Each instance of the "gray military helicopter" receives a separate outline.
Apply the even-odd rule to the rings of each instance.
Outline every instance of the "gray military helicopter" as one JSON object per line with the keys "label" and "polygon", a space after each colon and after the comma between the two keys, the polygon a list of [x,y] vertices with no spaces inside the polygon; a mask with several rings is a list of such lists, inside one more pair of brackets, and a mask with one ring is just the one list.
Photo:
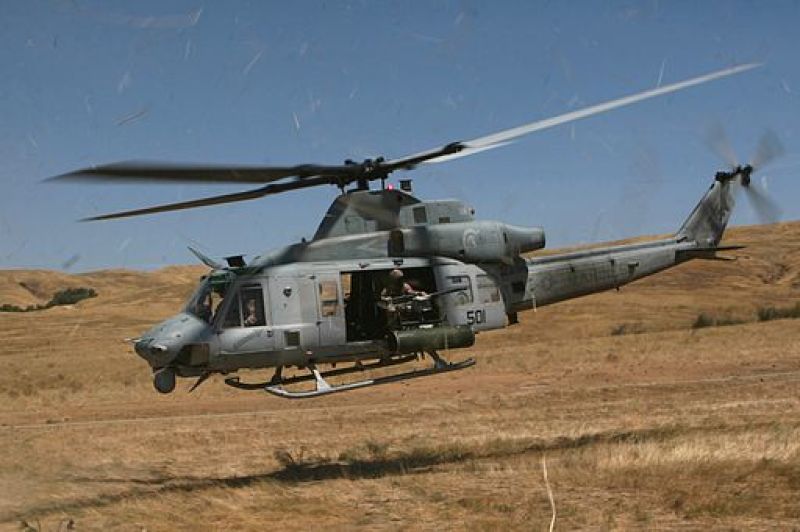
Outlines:
{"label": "gray military helicopter", "polygon": [[[498,147],[527,134],[751,69],[757,64],[740,65],[471,140],[457,142],[397,159],[380,158],[331,166],[228,166],[126,162],[87,168],[52,178],[56,180],[258,183],[264,186],[248,191],[93,217],[87,220],[103,220],[241,201],[319,185],[335,185],[341,190],[322,219],[314,237],[256,257],[247,263],[242,256],[227,257],[225,265],[191,249],[210,269],[181,312],[134,339],[134,350],[152,366],[155,389],[165,394],[174,391],[177,376],[198,378],[190,391],[213,374],[231,375],[242,369],[274,368],[274,375],[267,382],[247,383],[232,375],[224,382],[237,388],[263,390],[285,398],[306,398],[463,369],[476,363],[472,358],[451,364],[439,352],[473,346],[476,333],[515,325],[518,312],[617,287],[695,258],[714,259],[724,247],[718,246],[734,205],[733,184],[753,191],[750,177],[755,165],[734,165],[731,170],[717,173],[709,189],[674,236],[654,241],[531,258],[522,255],[545,247],[544,230],[475,219],[473,209],[459,200],[423,201],[412,194],[410,180],[402,180],[399,190],[384,185],[389,174]],[[327,378],[409,363],[427,354],[434,361],[430,367],[332,385]],[[765,141],[760,153],[773,155],[775,142]],[[293,376],[283,376],[283,369],[297,367]],[[313,388],[292,386],[303,381],[313,382]],[[380,181],[380,188],[370,189],[371,181]]]}

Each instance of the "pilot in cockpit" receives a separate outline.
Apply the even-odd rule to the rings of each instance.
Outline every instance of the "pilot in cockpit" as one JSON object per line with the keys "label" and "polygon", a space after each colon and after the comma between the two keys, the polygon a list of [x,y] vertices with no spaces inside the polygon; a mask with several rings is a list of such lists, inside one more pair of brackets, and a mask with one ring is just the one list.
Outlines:
{"label": "pilot in cockpit", "polygon": [[212,317],[212,300],[211,293],[210,291],[198,299],[195,308],[195,314],[201,319],[207,322],[210,322]]}
{"label": "pilot in cockpit", "polygon": [[246,305],[244,322],[244,326],[248,327],[258,325],[260,321],[258,315],[256,301],[255,299],[248,299]]}

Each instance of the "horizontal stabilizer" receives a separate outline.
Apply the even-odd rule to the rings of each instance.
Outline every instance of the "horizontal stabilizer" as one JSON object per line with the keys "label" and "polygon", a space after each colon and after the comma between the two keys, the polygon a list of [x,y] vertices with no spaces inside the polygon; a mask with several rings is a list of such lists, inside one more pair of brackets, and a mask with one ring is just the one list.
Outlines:
{"label": "horizontal stabilizer", "polygon": [[717,255],[717,252],[722,251],[730,251],[743,249],[746,247],[742,245],[729,245],[725,246],[697,248],[677,250],[678,260],[698,259],[727,261],[736,260],[735,257],[729,257]]}

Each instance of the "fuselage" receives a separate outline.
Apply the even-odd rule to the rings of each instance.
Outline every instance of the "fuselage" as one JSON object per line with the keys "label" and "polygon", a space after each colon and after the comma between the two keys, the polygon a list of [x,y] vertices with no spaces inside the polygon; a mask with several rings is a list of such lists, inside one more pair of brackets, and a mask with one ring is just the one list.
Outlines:
{"label": "fuselage", "polygon": [[[400,354],[388,341],[385,319],[377,305],[391,270],[400,268],[414,287],[427,293],[448,292],[431,302],[438,326],[468,327],[476,333],[516,323],[517,312],[620,286],[670,267],[681,260],[679,251],[688,247],[674,238],[647,243],[603,248],[567,254],[516,260],[513,264],[497,263],[468,264],[449,257],[363,257],[346,260],[293,262],[266,266],[256,271],[250,269],[215,271],[205,277],[183,312],[148,331],[137,344],[137,351],[156,369],[171,364],[181,376],[199,375],[208,371],[231,372],[238,369],[330,363],[377,358]],[[255,309],[254,318],[248,321],[248,308]],[[364,238],[371,242],[375,234]]]}

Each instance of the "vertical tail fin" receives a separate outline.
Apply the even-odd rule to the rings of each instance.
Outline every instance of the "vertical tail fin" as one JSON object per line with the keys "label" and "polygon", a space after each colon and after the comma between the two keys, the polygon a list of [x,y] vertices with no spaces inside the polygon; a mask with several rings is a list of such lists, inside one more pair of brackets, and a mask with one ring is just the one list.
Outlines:
{"label": "vertical tail fin", "polygon": [[696,242],[700,248],[715,248],[719,244],[735,204],[734,194],[731,189],[733,179],[715,179],[712,185],[691,213],[677,233],[678,238]]}

